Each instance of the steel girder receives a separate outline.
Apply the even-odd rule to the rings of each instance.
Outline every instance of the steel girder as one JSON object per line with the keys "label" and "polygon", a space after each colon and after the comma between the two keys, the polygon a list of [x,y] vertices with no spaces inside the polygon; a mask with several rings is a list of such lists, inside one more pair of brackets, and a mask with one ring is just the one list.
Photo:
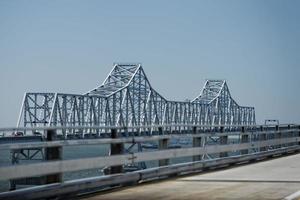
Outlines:
{"label": "steel girder", "polygon": [[[82,95],[55,93],[25,93],[22,106],[19,117],[18,126],[23,122],[25,127],[48,126],[122,126],[126,127],[133,126],[175,124],[182,125],[187,124],[204,125],[230,125],[233,127],[236,125],[255,125],[255,111],[253,107],[244,107],[240,106],[232,99],[226,82],[222,80],[207,80],[200,95],[191,102],[170,101],[166,99],[153,89],[141,65],[139,64],[115,64],[112,70],[102,85]],[[154,130],[151,128],[146,130],[150,133]],[[182,126],[176,128],[181,131]],[[95,131],[100,134],[101,130]],[[94,130],[88,130],[90,133]]]}

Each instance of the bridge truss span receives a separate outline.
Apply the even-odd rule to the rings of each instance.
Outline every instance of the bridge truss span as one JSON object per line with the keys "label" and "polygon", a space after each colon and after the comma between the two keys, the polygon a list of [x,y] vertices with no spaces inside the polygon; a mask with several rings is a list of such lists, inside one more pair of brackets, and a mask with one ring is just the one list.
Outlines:
{"label": "bridge truss span", "polygon": [[[241,125],[255,125],[255,111],[253,107],[243,107],[238,105],[231,96],[226,81],[222,80],[207,80],[199,96],[192,101],[169,101],[153,89],[141,65],[142,64],[115,64],[112,70],[102,84],[82,95],[74,94],[52,93],[25,93],[18,121],[18,126],[23,125],[27,127],[52,126],[117,126],[128,127],[135,126],[170,125],[181,125],[174,128],[179,131],[184,130],[183,124],[192,125],[224,125],[233,127]],[[146,128],[148,129],[139,131],[147,131],[150,135],[155,128]],[[96,131],[97,135],[102,133],[98,130],[87,130],[90,132]],[[76,133],[73,129],[72,134]]]}

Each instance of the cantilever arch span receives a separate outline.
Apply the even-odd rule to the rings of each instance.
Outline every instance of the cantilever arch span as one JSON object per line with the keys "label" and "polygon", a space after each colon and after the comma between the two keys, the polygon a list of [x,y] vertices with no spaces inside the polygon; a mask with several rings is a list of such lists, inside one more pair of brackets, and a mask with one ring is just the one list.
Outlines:
{"label": "cantilever arch span", "polygon": [[[141,65],[142,64],[115,64],[112,70],[102,84],[84,94],[43,93],[25,93],[18,121],[18,126],[30,127],[43,126],[121,126],[128,127],[132,126],[171,125],[180,125],[177,130],[181,131],[181,125],[189,124],[198,125],[224,125],[233,127],[240,125],[255,125],[255,111],[254,107],[249,107],[241,106],[231,97],[227,83],[223,80],[207,80],[200,94],[192,101],[176,101],[168,100],[158,93],[151,85]],[[148,132],[150,133],[156,128],[149,128]],[[97,130],[99,135],[101,131]]]}

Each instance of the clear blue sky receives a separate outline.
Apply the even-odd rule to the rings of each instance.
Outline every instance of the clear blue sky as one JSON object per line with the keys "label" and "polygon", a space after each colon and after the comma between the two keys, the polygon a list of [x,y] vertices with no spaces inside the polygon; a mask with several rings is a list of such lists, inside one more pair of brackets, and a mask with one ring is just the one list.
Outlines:
{"label": "clear blue sky", "polygon": [[29,91],[77,93],[83,93],[101,84],[115,62],[141,62],[154,88],[168,99],[180,100],[191,99],[198,95],[206,79],[226,79],[232,95],[240,105],[247,105],[256,107],[257,122],[261,123],[265,118],[274,118],[284,122],[300,122],[300,5],[300,1],[253,0],[245,1],[199,1],[153,1],[91,1],[59,0],[45,1],[24,1],[2,0],[0,4],[0,93],[0,126],[15,126],[24,92]]}

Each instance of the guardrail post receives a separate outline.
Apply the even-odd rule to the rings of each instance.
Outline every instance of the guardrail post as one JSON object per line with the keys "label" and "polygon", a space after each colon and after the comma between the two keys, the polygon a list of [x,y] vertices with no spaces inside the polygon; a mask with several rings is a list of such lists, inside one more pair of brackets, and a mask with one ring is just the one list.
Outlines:
{"label": "guardrail post", "polygon": [[[110,155],[115,155],[122,154],[124,150],[124,144],[122,143],[118,143],[114,144],[110,144]],[[115,174],[122,173],[123,171],[123,166],[121,165],[117,165],[119,166],[111,166],[110,169],[110,174]],[[113,129],[115,128],[111,129],[111,138],[114,139],[118,137],[118,134],[117,129]]]}
{"label": "guardrail post", "polygon": [[[281,133],[278,125],[277,124],[275,128],[276,132],[275,137],[277,139],[281,139],[282,138],[282,134]],[[275,146],[278,148],[281,148],[282,145],[280,144]],[[289,125],[288,128],[289,130]]]}
{"label": "guardrail post", "polygon": [[[157,142],[159,143],[158,145],[158,149],[160,150],[167,149],[168,147],[168,139],[161,139]],[[163,160],[159,160],[159,166],[162,166],[169,165],[169,159],[161,159]],[[163,131],[162,127],[160,127],[158,128],[159,134],[160,135],[164,134],[163,133]]]}
{"label": "guardrail post", "polygon": [[[298,133],[298,137],[300,137],[300,126],[298,126],[298,130],[299,128]],[[300,145],[300,141],[299,140],[298,145]]]}
{"label": "guardrail post", "polygon": [[[200,136],[198,137],[193,137],[193,147],[201,147],[201,138]],[[197,161],[201,160],[201,156],[203,155],[196,155],[194,156],[193,157],[193,161]],[[197,134],[197,127],[193,127],[193,134]]]}
{"label": "guardrail post", "polygon": [[[45,150],[45,160],[49,161],[60,160],[62,159],[62,147],[46,147]],[[46,176],[46,184],[61,182],[62,182],[62,173],[57,173],[55,174],[51,174]],[[56,130],[52,129],[48,129],[46,133],[46,140],[49,141],[54,141],[56,138]]]}
{"label": "guardrail post", "polygon": [[[299,134],[295,131],[290,131],[291,127],[291,125],[288,125],[288,131],[289,129],[288,137],[297,137],[298,135]],[[297,142],[293,142],[295,143],[291,143],[286,146],[292,146],[300,144]]]}
{"label": "guardrail post", "polygon": [[[220,136],[220,144],[222,145],[226,145],[228,142],[228,136],[226,135],[224,136]],[[228,155],[228,153],[226,152],[221,152],[219,155],[219,157],[227,157]],[[224,127],[220,127],[220,132],[223,133],[224,133]]]}
{"label": "guardrail post", "polygon": [[[242,127],[241,133],[242,133],[241,139],[241,143],[248,143],[249,141],[249,135],[247,134],[245,134],[245,127]],[[248,149],[245,149],[241,150],[241,152],[242,156],[244,154],[248,154],[249,152],[249,150]]]}
{"label": "guardrail post", "polygon": [[[260,128],[261,133],[260,131],[259,136],[259,141],[264,141],[268,138],[266,138],[266,133],[263,132],[264,130],[262,125]],[[263,146],[265,147],[260,147],[260,151],[266,151],[267,149],[267,147]]]}

